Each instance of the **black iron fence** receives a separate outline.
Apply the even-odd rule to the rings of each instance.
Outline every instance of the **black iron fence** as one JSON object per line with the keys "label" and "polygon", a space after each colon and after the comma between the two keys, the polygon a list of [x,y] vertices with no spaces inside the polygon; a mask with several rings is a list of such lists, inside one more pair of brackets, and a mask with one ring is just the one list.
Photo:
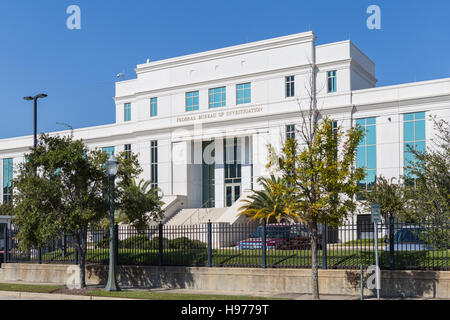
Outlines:
{"label": "black iron fence", "polygon": [[[206,224],[177,226],[165,225],[153,226],[141,233],[130,226],[116,226],[117,249],[116,253],[118,265],[200,266],[221,267],[303,268],[310,268],[312,263],[311,241],[307,228],[301,224],[238,224],[204,223]],[[370,220],[348,221],[340,228],[329,228],[319,225],[319,235],[316,242],[319,267],[326,269],[359,269],[361,265],[368,266],[375,264],[375,236],[377,237],[379,261],[381,269],[403,270],[450,270],[450,227],[446,224],[409,224],[393,221],[378,224],[378,234],[374,234],[374,226]],[[2,257],[5,262],[48,263],[78,263],[79,257],[72,236],[64,235],[50,242],[44,247],[23,251],[19,247],[16,236],[18,231],[13,229],[5,233],[5,249]],[[109,230],[97,229],[88,231],[87,258],[87,264],[109,264]]]}

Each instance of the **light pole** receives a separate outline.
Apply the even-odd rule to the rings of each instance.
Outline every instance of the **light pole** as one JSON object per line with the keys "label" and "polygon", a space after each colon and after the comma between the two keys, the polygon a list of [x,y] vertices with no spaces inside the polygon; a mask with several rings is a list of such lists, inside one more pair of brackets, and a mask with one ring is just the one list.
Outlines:
{"label": "light pole", "polygon": [[[37,147],[37,100],[40,98],[45,98],[49,95],[45,94],[41,93],[42,94],[35,95],[34,97],[28,96],[24,97],[25,100],[30,101],[34,101],[34,141],[33,145],[35,150]],[[40,247],[38,250],[38,264],[42,264],[42,251]],[[37,168],[35,168],[35,176],[37,173]]]}
{"label": "light pole", "polygon": [[110,291],[120,291],[117,281],[116,276],[116,267],[117,263],[116,258],[116,246],[117,242],[115,230],[114,211],[115,211],[114,204],[114,182],[118,169],[119,163],[115,157],[112,154],[106,163],[106,168],[109,179],[110,197],[109,195],[110,207],[110,253],[109,266],[108,281],[105,290]]}
{"label": "light pole", "polygon": [[38,147],[37,146],[37,100],[40,98],[45,98],[49,95],[45,94],[39,94],[33,97],[30,96],[24,97],[25,100],[30,101],[34,101],[34,148]]}

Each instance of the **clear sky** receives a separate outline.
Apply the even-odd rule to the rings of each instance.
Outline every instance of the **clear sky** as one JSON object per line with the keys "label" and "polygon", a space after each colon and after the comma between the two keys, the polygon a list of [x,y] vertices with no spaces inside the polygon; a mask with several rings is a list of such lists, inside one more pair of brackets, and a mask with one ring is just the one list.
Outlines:
{"label": "clear sky", "polygon": [[[50,96],[39,103],[38,133],[67,129],[56,122],[65,122],[76,128],[114,123],[115,113],[113,100],[116,75],[124,70],[127,80],[135,77],[134,68],[148,59],[157,60],[312,30],[316,35],[318,44],[350,39],[376,63],[376,76],[380,86],[450,77],[450,1],[446,0],[329,0],[257,0],[230,0],[224,1],[206,0],[173,1],[140,0],[0,0],[0,139],[33,134],[33,103],[23,100],[24,96],[45,92]],[[75,4],[81,8],[81,30],[70,30],[66,27],[67,7]],[[381,9],[381,30],[369,30],[366,25],[368,5],[378,5]]]}

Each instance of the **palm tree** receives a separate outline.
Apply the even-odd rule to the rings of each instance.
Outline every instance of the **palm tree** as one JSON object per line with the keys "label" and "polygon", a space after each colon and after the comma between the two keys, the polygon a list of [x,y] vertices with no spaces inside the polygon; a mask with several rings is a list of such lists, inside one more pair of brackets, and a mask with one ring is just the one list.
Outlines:
{"label": "palm tree", "polygon": [[286,192],[286,188],[289,188],[285,179],[271,175],[270,178],[261,177],[257,180],[262,186],[264,190],[255,191],[247,198],[250,198],[242,201],[247,203],[239,208],[239,215],[244,215],[250,218],[250,220],[260,220],[258,221],[266,220],[267,223],[282,222],[286,222],[294,220],[298,220],[297,216],[289,209],[289,205],[293,199],[290,192]]}

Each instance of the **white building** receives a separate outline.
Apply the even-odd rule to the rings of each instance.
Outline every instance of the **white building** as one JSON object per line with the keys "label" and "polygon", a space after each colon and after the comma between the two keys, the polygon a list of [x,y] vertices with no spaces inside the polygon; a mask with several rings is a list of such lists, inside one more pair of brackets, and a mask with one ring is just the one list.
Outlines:
{"label": "white building", "polygon": [[[126,149],[138,154],[143,171],[142,178],[154,181],[163,193],[166,206],[167,224],[184,224],[206,221],[234,223],[237,219],[238,199],[244,197],[253,188],[257,188],[256,178],[266,175],[267,151],[266,145],[270,143],[279,148],[287,135],[292,134],[293,126],[300,123],[299,108],[307,106],[309,82],[313,63],[316,67],[315,76],[318,104],[322,115],[329,115],[346,129],[357,122],[367,128],[367,138],[360,146],[357,163],[367,168],[367,183],[374,181],[375,176],[398,177],[403,174],[407,142],[421,147],[430,144],[434,132],[428,114],[447,119],[450,115],[450,78],[377,88],[374,63],[349,40],[322,45],[315,45],[316,37],[311,31],[287,36],[138,65],[136,69],[137,78],[116,83],[116,124],[74,129],[74,138],[83,139],[90,148],[107,148],[116,154]],[[0,200],[8,200],[13,167],[24,160],[24,156],[33,144],[33,136],[0,140],[0,181],[4,182],[0,194]],[[51,134],[69,134],[65,131]]]}

